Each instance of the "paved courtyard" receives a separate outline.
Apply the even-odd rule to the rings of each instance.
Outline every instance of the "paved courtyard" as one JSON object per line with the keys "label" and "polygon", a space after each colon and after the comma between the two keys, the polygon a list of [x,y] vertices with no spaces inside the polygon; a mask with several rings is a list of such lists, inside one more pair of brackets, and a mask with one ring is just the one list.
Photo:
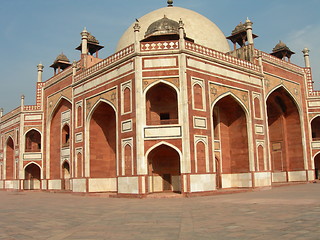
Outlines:
{"label": "paved courtyard", "polygon": [[203,197],[187,198],[137,199],[112,198],[75,195],[71,194],[36,192],[0,192],[0,239],[10,240],[19,239],[63,240],[80,239],[119,239],[123,240],[136,239],[160,240],[165,239],[195,239],[199,240],[206,239],[303,239],[320,239],[320,183],[316,183],[273,188],[272,190],[251,192]]}

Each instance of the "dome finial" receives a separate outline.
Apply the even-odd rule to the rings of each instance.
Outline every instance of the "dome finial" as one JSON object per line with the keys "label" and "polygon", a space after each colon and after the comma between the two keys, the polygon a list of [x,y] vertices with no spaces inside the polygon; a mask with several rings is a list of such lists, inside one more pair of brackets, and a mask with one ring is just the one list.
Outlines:
{"label": "dome finial", "polygon": [[168,0],[167,3],[168,3],[168,7],[172,7],[173,5],[173,0]]}

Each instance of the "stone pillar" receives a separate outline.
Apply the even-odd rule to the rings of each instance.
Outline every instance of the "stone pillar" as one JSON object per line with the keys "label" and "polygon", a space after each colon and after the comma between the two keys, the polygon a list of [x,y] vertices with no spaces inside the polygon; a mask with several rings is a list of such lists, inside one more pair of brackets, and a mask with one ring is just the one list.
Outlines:
{"label": "stone pillar", "polygon": [[254,44],[253,38],[252,27],[253,23],[247,18],[245,25],[246,26],[247,40],[249,45],[252,44]]}
{"label": "stone pillar", "polygon": [[38,78],[37,82],[42,82],[42,75],[44,66],[40,63],[40,64],[37,65],[38,71]]}
{"label": "stone pillar", "polygon": [[21,97],[21,111],[23,111],[24,107],[24,103],[25,97],[23,94]]}
{"label": "stone pillar", "polygon": [[73,61],[72,66],[73,72],[73,76],[77,75],[76,74],[77,68],[77,62],[75,61]]}
{"label": "stone pillar", "polygon": [[85,27],[84,29],[81,33],[82,39],[82,54],[83,54],[87,55],[88,53],[88,37],[89,33],[87,31]]}
{"label": "stone pillar", "polygon": [[180,17],[179,24],[179,46],[180,44],[179,48],[181,49],[184,49],[185,47],[185,37],[184,24],[181,18]]}
{"label": "stone pillar", "polygon": [[135,24],[133,28],[134,28],[134,44],[135,52],[139,52],[140,50],[140,46],[139,35],[141,26],[140,25],[137,19],[135,23]]}
{"label": "stone pillar", "polygon": [[304,48],[302,51],[304,55],[305,67],[309,68],[311,67],[310,65],[310,61],[309,54],[310,50],[308,48]]}

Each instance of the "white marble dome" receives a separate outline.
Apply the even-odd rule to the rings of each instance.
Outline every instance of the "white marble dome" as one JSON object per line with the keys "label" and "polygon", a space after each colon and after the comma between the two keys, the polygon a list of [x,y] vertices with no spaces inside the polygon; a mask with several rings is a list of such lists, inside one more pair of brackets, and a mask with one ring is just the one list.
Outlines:
{"label": "white marble dome", "polygon": [[[193,39],[195,43],[218,51],[225,52],[230,51],[230,47],[226,38],[222,31],[211,21],[207,18],[202,15],[191,10],[179,7],[166,7],[154,11],[149,13],[138,19],[141,27],[139,34],[139,42],[145,38],[145,34],[149,26],[153,23],[161,19],[165,16],[170,19],[179,22],[180,18],[183,21],[186,35],[186,37]],[[134,29],[133,31],[134,22],[125,32],[120,39],[117,46],[117,51],[118,51],[134,43]]]}

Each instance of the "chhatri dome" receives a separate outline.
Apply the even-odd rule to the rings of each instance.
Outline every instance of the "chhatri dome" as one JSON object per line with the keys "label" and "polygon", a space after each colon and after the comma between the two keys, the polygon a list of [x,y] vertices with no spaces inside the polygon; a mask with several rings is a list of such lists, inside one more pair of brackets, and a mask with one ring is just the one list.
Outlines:
{"label": "chhatri dome", "polygon": [[[171,21],[172,24],[168,26],[175,26],[174,22],[178,23],[181,19],[183,22],[186,35],[186,38],[193,39],[195,43],[218,51],[225,52],[230,52],[230,47],[226,38],[222,31],[211,21],[209,19],[198,13],[184,8],[178,7],[172,5],[172,1],[168,1],[168,7],[162,8],[149,13],[145,15],[138,19],[140,27],[140,31],[138,34],[138,40],[140,41],[146,38],[150,33],[150,29],[152,29],[152,26],[159,26],[159,23],[167,22]],[[134,43],[134,32],[133,27],[135,23],[133,23],[125,32],[120,39],[117,46],[117,51],[118,51]],[[175,31],[174,27],[171,31]]]}

